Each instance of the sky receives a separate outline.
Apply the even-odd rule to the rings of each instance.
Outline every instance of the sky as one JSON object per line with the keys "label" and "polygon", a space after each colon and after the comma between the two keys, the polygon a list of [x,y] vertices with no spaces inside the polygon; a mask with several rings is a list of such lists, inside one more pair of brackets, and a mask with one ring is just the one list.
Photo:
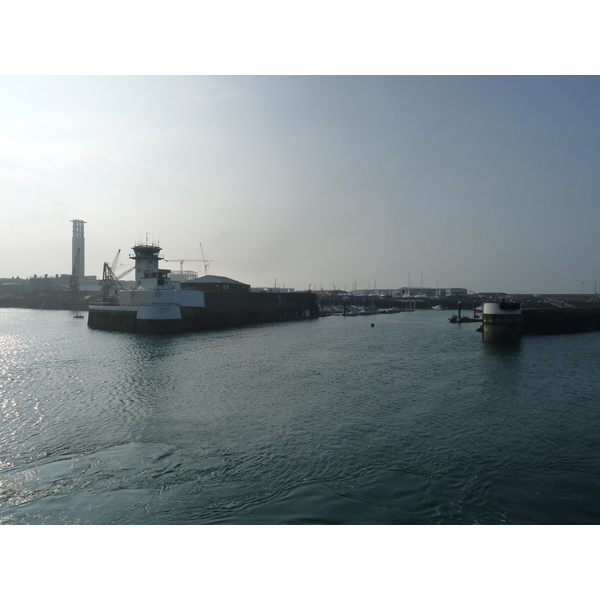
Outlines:
{"label": "sky", "polygon": [[71,273],[71,220],[85,220],[85,273],[98,276],[121,249],[119,272],[131,266],[131,246],[142,240],[161,244],[166,268],[203,271],[200,243],[211,272],[258,286],[333,288],[463,287],[475,292],[538,293],[590,293],[600,278],[595,231],[600,205],[598,113],[600,84],[597,74],[595,15],[586,3],[574,1],[569,8],[539,3],[505,3],[503,12],[470,0],[412,5],[375,0],[366,11],[363,3],[306,0],[300,4],[258,0],[251,4],[229,0],[214,4],[173,0],[168,8],[135,0],[106,0],[101,9],[68,0],[51,4],[27,1],[6,6],[0,42],[0,100],[0,278]]}
{"label": "sky", "polygon": [[[463,287],[476,292],[537,293],[591,293],[600,274],[597,225],[600,221],[600,78],[593,76],[0,76],[0,186],[3,212],[1,277],[71,273],[71,219],[85,220],[86,274],[101,276],[104,261],[111,263],[121,248],[121,271],[131,266],[131,248],[137,241],[158,241],[167,260],[186,260],[183,268],[202,272],[200,242],[211,274],[228,276],[255,286],[350,289],[415,287]],[[180,263],[163,263],[163,267],[178,270]]]}

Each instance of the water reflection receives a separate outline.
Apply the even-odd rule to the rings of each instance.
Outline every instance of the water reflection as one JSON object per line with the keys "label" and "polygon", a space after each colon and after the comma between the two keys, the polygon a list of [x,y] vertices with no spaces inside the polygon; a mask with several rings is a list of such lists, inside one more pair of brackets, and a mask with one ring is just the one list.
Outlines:
{"label": "water reflection", "polygon": [[496,401],[511,401],[519,397],[523,391],[523,348],[521,343],[510,344],[482,342],[481,347],[482,358],[481,362],[482,376],[480,380],[480,392],[483,398]]}
{"label": "water reflection", "polygon": [[488,357],[499,357],[500,359],[511,360],[516,360],[522,352],[522,343],[502,343],[482,342],[483,350],[487,358]]}

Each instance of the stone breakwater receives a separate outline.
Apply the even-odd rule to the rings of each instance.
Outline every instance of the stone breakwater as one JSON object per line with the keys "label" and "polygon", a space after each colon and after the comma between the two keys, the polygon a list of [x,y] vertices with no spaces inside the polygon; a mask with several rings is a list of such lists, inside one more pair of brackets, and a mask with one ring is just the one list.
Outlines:
{"label": "stone breakwater", "polygon": [[582,333],[600,330],[600,307],[586,308],[544,308],[522,309],[522,334],[527,335],[542,335],[559,334]]}

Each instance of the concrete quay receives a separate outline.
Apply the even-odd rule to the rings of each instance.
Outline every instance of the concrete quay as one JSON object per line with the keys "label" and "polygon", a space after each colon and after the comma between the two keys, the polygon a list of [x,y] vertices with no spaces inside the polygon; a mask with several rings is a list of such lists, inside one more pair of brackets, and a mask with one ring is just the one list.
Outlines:
{"label": "concrete quay", "polygon": [[541,335],[564,334],[583,333],[595,331],[600,331],[600,306],[596,305],[592,307],[552,308],[522,308],[522,335]]}

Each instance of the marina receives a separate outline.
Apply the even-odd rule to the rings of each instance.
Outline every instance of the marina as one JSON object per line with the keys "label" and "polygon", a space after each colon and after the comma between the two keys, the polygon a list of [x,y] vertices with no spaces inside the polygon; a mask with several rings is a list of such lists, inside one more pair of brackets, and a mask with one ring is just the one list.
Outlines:
{"label": "marina", "polygon": [[[359,5],[319,7],[319,13],[278,5],[188,7],[119,7],[119,15],[96,10],[81,37],[81,10],[11,8],[6,49],[42,65],[42,75],[6,75],[2,81],[3,132],[0,157],[5,251],[0,280],[0,513],[7,578],[25,582],[24,595],[85,595],[85,584],[56,592],[68,564],[76,576],[100,567],[103,578],[94,595],[135,597],[246,596],[436,597],[453,591],[468,599],[520,595],[587,596],[593,588],[589,539],[600,520],[600,421],[598,351],[600,340],[600,298],[596,260],[600,138],[596,132],[600,78],[584,76],[470,76],[482,58],[501,73],[509,39],[517,70],[528,64],[528,50],[558,66],[570,46],[584,56],[594,15],[571,24],[559,6],[504,18],[494,13],[478,28],[459,6],[402,6],[408,36],[384,33],[398,18],[370,20]],[[422,60],[431,41],[418,30],[420,21],[441,45],[426,61],[426,72],[449,55],[448,75],[321,76],[329,52],[362,66],[368,44],[356,41],[374,35],[375,70],[393,60]],[[239,48],[223,75],[183,75],[191,62],[220,60],[223,44]],[[329,45],[328,52],[311,51],[317,74],[278,76],[264,60],[303,70],[307,53],[301,40]],[[105,56],[112,55],[119,71],[151,60],[150,71],[167,66],[174,51],[175,72],[104,76]],[[471,525],[570,525],[567,541],[556,528],[459,527]],[[555,33],[573,30],[576,43],[549,44]],[[61,56],[69,61],[66,72],[93,69],[89,76],[61,76]],[[90,528],[17,528],[13,525],[94,525]],[[209,575],[205,584],[189,577],[201,565]],[[367,525],[372,527],[275,527],[271,525]],[[251,24],[256,17],[272,31],[265,37]],[[72,32],[65,37],[51,22],[54,15]],[[40,36],[49,38],[39,53],[30,47]],[[481,52],[481,41],[494,40],[492,53]],[[265,75],[253,76],[255,64],[268,66]],[[548,43],[536,44],[536,31],[544,31]]]}

